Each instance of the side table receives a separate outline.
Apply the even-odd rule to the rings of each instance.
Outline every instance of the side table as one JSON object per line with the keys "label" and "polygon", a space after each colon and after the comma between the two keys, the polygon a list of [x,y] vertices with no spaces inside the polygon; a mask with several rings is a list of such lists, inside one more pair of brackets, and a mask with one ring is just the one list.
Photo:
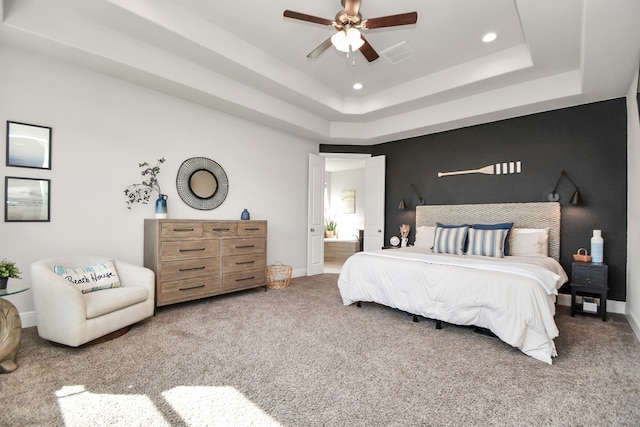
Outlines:
{"label": "side table", "polygon": [[18,368],[16,361],[18,351],[20,346],[22,333],[20,315],[14,305],[3,297],[20,293],[29,289],[29,286],[24,284],[20,281],[10,281],[6,289],[0,289],[0,373],[8,373],[12,372]]}
{"label": "side table", "polygon": [[600,305],[597,312],[602,316],[602,321],[606,321],[607,311],[606,307],[608,287],[608,265],[601,263],[592,263],[574,262],[572,265],[572,277],[570,285],[571,289],[571,316],[573,317],[575,313],[591,313],[576,304],[576,295],[583,295],[598,296],[600,300]]}

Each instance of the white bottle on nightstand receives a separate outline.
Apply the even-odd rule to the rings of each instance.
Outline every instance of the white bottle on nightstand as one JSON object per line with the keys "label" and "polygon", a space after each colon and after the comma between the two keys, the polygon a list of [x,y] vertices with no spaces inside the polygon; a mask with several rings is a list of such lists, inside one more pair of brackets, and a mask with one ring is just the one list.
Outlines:
{"label": "white bottle on nightstand", "polygon": [[601,234],[601,230],[593,230],[593,236],[591,239],[591,247],[592,263],[603,263],[603,239]]}

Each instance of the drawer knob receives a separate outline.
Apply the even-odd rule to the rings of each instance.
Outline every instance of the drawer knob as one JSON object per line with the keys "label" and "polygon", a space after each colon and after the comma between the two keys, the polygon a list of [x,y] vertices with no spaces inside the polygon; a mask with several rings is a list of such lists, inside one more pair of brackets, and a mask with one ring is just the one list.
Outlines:
{"label": "drawer knob", "polygon": [[176,232],[189,232],[194,231],[194,228],[174,228],[173,231]]}
{"label": "drawer knob", "polygon": [[236,262],[236,265],[251,264],[255,263],[255,262],[253,259],[252,261]]}
{"label": "drawer knob", "polygon": [[252,248],[256,246],[254,245],[236,245],[237,250],[238,249],[247,248]]}
{"label": "drawer knob", "polygon": [[201,251],[205,251],[205,248],[194,248],[192,249],[180,249],[179,252],[184,252]]}
{"label": "drawer knob", "polygon": [[236,282],[244,281],[249,280],[255,279],[255,276],[251,276],[251,277],[236,279]]}

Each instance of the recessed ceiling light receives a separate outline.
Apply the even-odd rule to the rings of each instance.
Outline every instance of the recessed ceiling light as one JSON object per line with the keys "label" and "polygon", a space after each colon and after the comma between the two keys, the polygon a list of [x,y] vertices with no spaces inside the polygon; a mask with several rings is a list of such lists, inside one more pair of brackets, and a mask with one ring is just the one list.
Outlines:
{"label": "recessed ceiling light", "polygon": [[482,37],[483,42],[488,43],[494,41],[497,37],[496,33],[491,32],[486,34]]}
{"label": "recessed ceiling light", "polygon": [[363,84],[361,83],[354,83],[353,85],[353,89],[357,90],[361,90],[363,88]]}

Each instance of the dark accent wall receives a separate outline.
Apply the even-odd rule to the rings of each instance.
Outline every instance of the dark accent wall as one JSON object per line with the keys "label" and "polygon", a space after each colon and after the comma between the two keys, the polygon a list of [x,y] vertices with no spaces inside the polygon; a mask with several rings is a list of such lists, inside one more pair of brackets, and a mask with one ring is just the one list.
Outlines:
{"label": "dark accent wall", "polygon": [[[406,222],[412,226],[411,241],[415,227],[415,208],[418,198],[410,187],[412,183],[429,204],[489,203],[546,201],[563,169],[579,187],[584,201],[582,206],[569,205],[574,188],[564,177],[558,188],[562,211],[561,234],[561,262],[567,274],[571,274],[572,254],[582,247],[589,249],[593,229],[601,229],[605,241],[604,260],[609,266],[609,299],[625,301],[626,294],[627,200],[627,136],[625,99],[615,99],[464,128],[371,146],[320,145],[320,152],[365,152],[386,157],[385,241],[399,233],[399,225]],[[437,178],[437,172],[477,169],[497,162],[522,161],[521,174],[497,175],[472,174]],[[398,211],[398,204],[403,197],[408,210]],[[569,293],[566,286],[560,292]]]}

